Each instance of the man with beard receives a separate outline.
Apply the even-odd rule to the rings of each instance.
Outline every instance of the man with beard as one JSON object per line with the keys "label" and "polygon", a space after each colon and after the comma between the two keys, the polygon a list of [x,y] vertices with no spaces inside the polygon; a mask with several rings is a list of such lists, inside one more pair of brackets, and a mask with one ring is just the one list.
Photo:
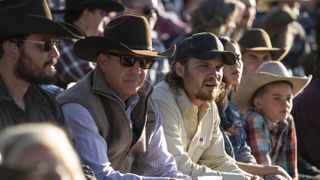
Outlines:
{"label": "man with beard", "polygon": [[155,88],[153,96],[160,110],[163,120],[163,126],[168,146],[168,150],[173,154],[177,162],[179,170],[195,179],[199,176],[206,176],[211,175],[216,176],[220,174],[226,179],[243,179],[246,175],[248,179],[252,176],[239,169],[232,158],[225,153],[223,137],[219,128],[220,120],[214,99],[218,91],[218,87],[222,80],[224,64],[231,65],[236,63],[236,57],[232,52],[224,51],[223,45],[214,34],[206,32],[207,33],[197,33],[183,40],[178,46],[171,71],[165,76],[165,81],[158,84]]}
{"label": "man with beard", "polygon": [[22,123],[33,122],[51,122],[59,125],[63,125],[63,116],[61,111],[53,96],[42,88],[39,84],[44,84],[52,82],[55,71],[54,65],[56,64],[59,53],[57,49],[59,42],[56,38],[61,37],[81,38],[82,34],[70,25],[66,24],[58,23],[52,20],[51,14],[46,0],[5,0],[0,2],[0,88],[0,131],[6,127]]}

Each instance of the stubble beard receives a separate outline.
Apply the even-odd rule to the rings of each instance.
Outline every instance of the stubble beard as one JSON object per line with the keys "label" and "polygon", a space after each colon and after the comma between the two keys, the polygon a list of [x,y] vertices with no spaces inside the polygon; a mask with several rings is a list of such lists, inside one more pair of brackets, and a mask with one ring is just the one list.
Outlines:
{"label": "stubble beard", "polygon": [[17,77],[26,81],[30,83],[31,84],[50,84],[54,82],[55,82],[56,79],[55,72],[50,72],[50,66],[52,65],[52,61],[51,60],[45,61],[47,62],[43,65],[43,69],[41,73],[33,72],[29,67],[28,69],[30,63],[27,63],[27,61],[30,61],[32,64],[31,58],[32,57],[28,56],[24,49],[25,48],[20,48],[19,59],[18,57],[18,62],[15,69],[15,73]]}

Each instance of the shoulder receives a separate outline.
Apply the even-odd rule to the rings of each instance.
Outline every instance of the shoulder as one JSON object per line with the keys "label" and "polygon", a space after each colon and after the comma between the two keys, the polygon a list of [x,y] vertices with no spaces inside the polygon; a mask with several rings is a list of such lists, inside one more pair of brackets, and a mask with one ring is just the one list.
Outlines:
{"label": "shoulder", "polygon": [[251,110],[249,110],[246,114],[244,118],[245,118],[246,123],[250,125],[250,124],[256,126],[263,126],[265,124],[265,120],[263,116],[259,113],[255,111]]}
{"label": "shoulder", "polygon": [[45,92],[50,94],[55,97],[59,95],[59,94],[63,92],[63,89],[57,86],[50,84],[52,85],[40,85],[40,88]]}
{"label": "shoulder", "polygon": [[170,101],[174,100],[174,95],[175,97],[173,90],[167,82],[163,81],[161,82],[155,86],[154,90],[152,95],[155,100],[158,101],[170,102]]}

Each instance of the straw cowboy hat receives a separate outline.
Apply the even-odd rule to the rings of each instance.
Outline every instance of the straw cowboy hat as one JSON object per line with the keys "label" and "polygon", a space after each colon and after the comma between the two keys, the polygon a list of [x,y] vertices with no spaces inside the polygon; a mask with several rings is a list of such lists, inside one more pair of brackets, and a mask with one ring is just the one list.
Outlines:
{"label": "straw cowboy hat", "polygon": [[96,61],[97,57],[100,53],[116,52],[135,56],[140,56],[153,58],[162,57],[169,57],[173,55],[175,51],[175,46],[173,46],[164,52],[155,52],[152,46],[151,30],[147,21],[143,16],[124,15],[110,21],[106,28],[104,32],[104,37],[91,36],[81,40],[77,41],[74,46],[74,50],[77,55],[81,58],[90,61]]}
{"label": "straw cowboy hat", "polygon": [[113,11],[117,12],[125,10],[124,9],[123,5],[118,2],[114,0],[65,0],[65,9],[52,11],[55,12],[68,12],[79,11],[87,8],[98,9],[102,9],[105,11],[109,12]]}
{"label": "straw cowboy hat", "polygon": [[272,47],[272,44],[270,38],[268,34],[265,30],[258,28],[254,28],[245,32],[241,39],[239,40],[239,44],[241,47],[242,52],[249,51],[267,51],[271,52],[272,58],[272,59],[276,61],[280,60],[288,53],[289,49]]}
{"label": "straw cowboy hat", "polygon": [[83,34],[75,27],[71,25],[66,23],[62,23],[53,21],[49,7],[46,0],[4,0],[0,2],[0,39],[4,39],[11,38],[15,36],[33,33],[40,33],[53,35],[59,37],[84,38]]}
{"label": "straw cowboy hat", "polygon": [[245,114],[248,110],[252,103],[252,99],[254,94],[258,89],[267,84],[278,81],[286,81],[292,84],[292,90],[293,96],[296,96],[310,81],[312,77],[311,75],[308,77],[292,77],[286,68],[281,62],[277,61],[265,62],[259,69],[258,69],[256,73],[246,79],[241,83],[240,83],[238,91],[233,95],[232,100],[236,105],[239,109],[241,113]]}

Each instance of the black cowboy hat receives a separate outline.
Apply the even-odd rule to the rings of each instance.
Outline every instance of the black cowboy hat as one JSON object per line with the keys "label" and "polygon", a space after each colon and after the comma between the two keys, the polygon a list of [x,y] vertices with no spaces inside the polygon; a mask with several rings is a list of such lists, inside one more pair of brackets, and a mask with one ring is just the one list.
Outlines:
{"label": "black cowboy hat", "polygon": [[164,52],[155,52],[152,46],[151,30],[147,21],[143,16],[126,15],[122,15],[117,18],[113,19],[107,26],[104,32],[104,37],[100,37],[94,36],[83,39],[76,42],[74,46],[74,50],[77,55],[81,58],[90,61],[95,61],[99,53],[118,52],[125,54],[144,57],[149,57],[153,58],[162,57],[169,57],[173,55],[175,51],[175,46],[173,46]]}
{"label": "black cowboy hat", "polygon": [[53,12],[69,12],[82,10],[87,8],[91,8],[93,9],[97,8],[102,9],[108,12],[116,11],[115,12],[123,11],[124,9],[123,5],[116,1],[112,0],[65,0],[65,9],[60,10],[56,10]]}
{"label": "black cowboy hat", "polygon": [[39,33],[48,34],[59,37],[83,38],[84,37],[80,30],[73,26],[69,24],[60,22],[56,22],[52,20],[52,16],[48,5],[46,0],[4,0],[0,2],[0,39],[4,39],[13,37],[19,35],[34,33]]}

